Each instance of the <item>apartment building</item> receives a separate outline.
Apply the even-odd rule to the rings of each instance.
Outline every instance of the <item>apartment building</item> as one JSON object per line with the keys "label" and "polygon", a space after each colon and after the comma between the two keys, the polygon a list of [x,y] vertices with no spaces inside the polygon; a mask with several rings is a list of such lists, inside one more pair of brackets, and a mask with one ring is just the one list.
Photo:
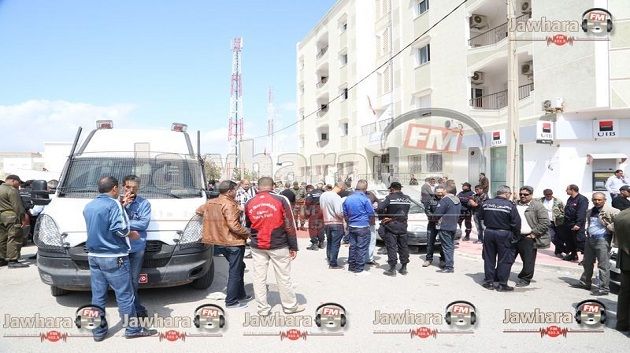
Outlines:
{"label": "apartment building", "polygon": [[[613,170],[627,168],[625,148],[630,140],[630,67],[625,64],[630,58],[630,3],[622,0],[599,1],[569,0],[563,2],[514,0],[514,20],[508,24],[505,0],[472,0],[453,11],[462,1],[456,0],[339,0],[297,46],[297,68],[298,134],[300,153],[306,157],[308,166],[300,171],[309,182],[364,177],[373,181],[408,180],[411,173],[420,179],[430,175],[446,175],[460,182],[476,182],[480,171],[489,175],[493,188],[506,182],[508,75],[508,29],[515,30],[518,79],[518,109],[520,124],[521,180],[541,192],[545,187],[564,188],[565,184],[576,183],[586,192],[601,189],[601,180]],[[584,12],[592,8],[606,8],[610,13],[603,19],[604,33],[583,32],[582,21],[592,15]],[[605,15],[598,11],[593,18]]]}

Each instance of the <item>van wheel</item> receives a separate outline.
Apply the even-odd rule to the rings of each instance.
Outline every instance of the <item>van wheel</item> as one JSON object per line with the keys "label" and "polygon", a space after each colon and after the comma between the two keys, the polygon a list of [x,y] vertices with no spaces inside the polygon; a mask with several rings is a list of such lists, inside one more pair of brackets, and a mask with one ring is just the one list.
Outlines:
{"label": "van wheel", "polygon": [[191,283],[191,286],[196,289],[206,289],[210,287],[213,281],[214,275],[214,261],[212,261],[211,265],[207,273],[201,277],[195,280]]}
{"label": "van wheel", "polygon": [[70,291],[57,287],[53,286],[50,286],[51,291],[51,295],[55,297],[59,296],[63,296],[69,293]]}

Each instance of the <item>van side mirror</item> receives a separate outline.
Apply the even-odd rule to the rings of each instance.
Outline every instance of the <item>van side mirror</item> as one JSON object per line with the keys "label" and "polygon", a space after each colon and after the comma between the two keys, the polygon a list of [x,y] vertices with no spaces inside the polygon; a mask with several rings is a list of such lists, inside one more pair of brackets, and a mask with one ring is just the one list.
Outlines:
{"label": "van side mirror", "polygon": [[49,197],[49,193],[46,180],[34,180],[31,185],[31,200],[34,205],[40,205],[44,206],[50,204],[51,200]]}

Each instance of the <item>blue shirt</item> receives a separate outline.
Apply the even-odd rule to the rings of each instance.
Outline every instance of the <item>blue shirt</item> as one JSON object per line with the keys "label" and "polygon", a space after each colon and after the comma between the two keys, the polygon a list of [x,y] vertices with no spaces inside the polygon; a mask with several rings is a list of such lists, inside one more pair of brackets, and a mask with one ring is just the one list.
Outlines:
{"label": "blue shirt", "polygon": [[599,218],[599,213],[601,209],[593,208],[590,217],[588,227],[588,235],[594,238],[601,238],[607,235],[608,231],[606,227]]}
{"label": "blue shirt", "polygon": [[137,195],[132,203],[131,203],[124,208],[129,219],[130,229],[139,232],[140,238],[136,240],[131,240],[131,248],[129,252],[132,253],[142,251],[146,248],[147,229],[149,225],[151,217],[151,206],[149,201],[140,196]]}
{"label": "blue shirt", "polygon": [[343,211],[349,227],[369,227],[370,217],[374,217],[374,210],[370,201],[364,192],[354,192],[346,198],[343,204]]}
{"label": "blue shirt", "polygon": [[129,232],[129,224],[126,213],[123,210],[122,206],[118,201],[107,194],[100,194],[86,205],[84,209],[83,214],[86,223],[87,237],[87,248],[89,256],[106,257],[116,257],[128,255],[130,247],[129,240],[127,236]]}

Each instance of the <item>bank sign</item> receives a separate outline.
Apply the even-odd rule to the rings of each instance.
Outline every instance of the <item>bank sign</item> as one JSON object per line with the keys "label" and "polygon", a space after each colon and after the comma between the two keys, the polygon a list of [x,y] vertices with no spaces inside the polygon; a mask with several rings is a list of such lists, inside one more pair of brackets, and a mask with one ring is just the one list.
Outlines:
{"label": "bank sign", "polygon": [[593,120],[593,138],[615,138],[619,136],[619,125],[618,120],[614,119],[608,119],[604,120]]}
{"label": "bank sign", "polygon": [[549,121],[538,121],[536,129],[536,142],[542,144],[553,144],[553,139],[554,131],[553,122]]}

